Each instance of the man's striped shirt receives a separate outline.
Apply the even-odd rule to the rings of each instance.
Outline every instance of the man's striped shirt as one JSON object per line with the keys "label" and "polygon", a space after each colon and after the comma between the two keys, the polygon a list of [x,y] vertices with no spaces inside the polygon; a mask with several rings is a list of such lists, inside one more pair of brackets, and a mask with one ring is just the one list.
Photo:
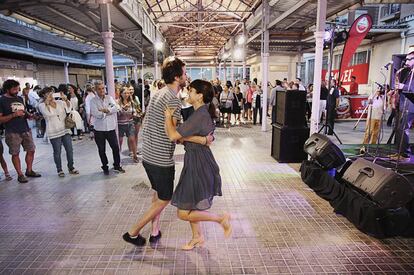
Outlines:
{"label": "man's striped shirt", "polygon": [[171,90],[166,86],[157,92],[151,99],[147,109],[143,124],[143,148],[142,155],[144,161],[153,165],[165,167],[172,166],[175,164],[173,158],[175,147],[175,143],[170,141],[166,134],[165,127],[165,117],[164,112],[167,107],[175,108],[174,117],[179,121],[180,119],[181,103],[177,97],[175,92]]}

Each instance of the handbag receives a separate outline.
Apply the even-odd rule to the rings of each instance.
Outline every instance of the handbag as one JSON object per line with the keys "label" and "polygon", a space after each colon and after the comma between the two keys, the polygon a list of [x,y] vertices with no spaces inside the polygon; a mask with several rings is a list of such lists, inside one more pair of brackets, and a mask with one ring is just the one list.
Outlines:
{"label": "handbag", "polygon": [[228,92],[226,99],[224,101],[220,100],[219,105],[219,109],[220,111],[228,108],[226,102],[227,104],[227,101],[229,97],[230,92]]}
{"label": "handbag", "polygon": [[71,113],[67,113],[66,115],[65,122],[65,127],[66,129],[70,129],[76,127],[76,123],[73,118]]}

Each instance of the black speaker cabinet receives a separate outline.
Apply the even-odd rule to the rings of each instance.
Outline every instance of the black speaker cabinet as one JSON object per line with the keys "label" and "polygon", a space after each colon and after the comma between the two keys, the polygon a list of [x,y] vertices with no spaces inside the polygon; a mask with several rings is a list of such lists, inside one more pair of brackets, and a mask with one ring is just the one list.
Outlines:
{"label": "black speaker cabinet", "polygon": [[285,127],[277,124],[273,124],[272,131],[272,137],[271,156],[281,163],[297,163],[301,162],[307,158],[307,153],[303,149],[304,144],[309,136],[309,128],[303,127],[299,128]]}
{"label": "black speaker cabinet", "polygon": [[362,158],[359,158],[354,161],[345,172],[342,179],[357,189],[379,205],[384,208],[397,208],[403,206],[413,199],[414,189],[412,184],[406,178],[392,170],[371,162]]}
{"label": "black speaker cabinet", "polygon": [[306,98],[306,92],[302,91],[282,91],[276,93],[277,98],[276,119],[276,123],[284,126],[293,127],[301,127],[305,126]]}
{"label": "black speaker cabinet", "polygon": [[327,136],[318,133],[314,133],[307,139],[304,145],[304,151],[308,153],[311,157],[311,158],[316,160],[322,167],[326,169],[337,168],[343,165],[346,161],[345,157],[340,148],[333,143]]}

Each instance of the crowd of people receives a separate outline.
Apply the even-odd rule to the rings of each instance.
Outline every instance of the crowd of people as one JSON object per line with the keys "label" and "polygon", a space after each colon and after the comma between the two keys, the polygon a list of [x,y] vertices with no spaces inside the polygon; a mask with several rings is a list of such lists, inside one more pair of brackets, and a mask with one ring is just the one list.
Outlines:
{"label": "crowd of people", "polygon": [[[227,81],[223,86],[219,80],[191,80],[187,77],[185,64],[179,58],[167,58],[162,65],[162,81],[155,81],[151,87],[140,79],[129,83],[115,83],[114,98],[106,92],[104,83],[99,81],[82,89],[70,84],[62,84],[57,87],[31,87],[28,82],[20,92],[20,83],[12,78],[3,82],[0,100],[0,122],[5,132],[5,140],[20,183],[28,183],[28,177],[42,177],[32,168],[36,148],[28,122],[29,118],[36,121],[36,136],[50,142],[58,177],[64,177],[61,158],[62,144],[66,152],[68,174],[75,175],[81,173],[75,167],[72,140],[82,140],[83,134],[89,132],[97,145],[102,170],[105,176],[110,173],[109,161],[106,155],[106,142],[112,148],[113,170],[118,173],[126,173],[121,164],[120,154],[125,136],[132,162],[139,163],[138,153],[141,153],[143,166],[154,191],[151,203],[146,211],[123,237],[126,242],[139,246],[145,245],[147,239],[141,235],[141,230],[150,222],[152,226],[149,242],[156,243],[161,237],[159,217],[164,208],[170,203],[177,208],[177,218],[189,222],[192,233],[191,240],[181,248],[187,251],[204,244],[205,240],[199,222],[211,221],[220,225],[226,237],[232,234],[231,217],[228,213],[216,214],[209,211],[215,196],[222,196],[220,169],[209,146],[214,142],[214,131],[217,126],[262,123],[262,107],[267,104],[271,113],[271,119],[274,124],[277,105],[277,92],[307,93],[307,119],[310,115],[313,85],[304,86],[299,78],[294,81],[276,80],[274,86],[269,83],[270,97],[265,103],[261,85],[255,78],[252,82],[245,79],[234,83]],[[328,134],[332,134],[338,98],[343,91],[332,78],[328,90],[326,83],[321,84],[319,119],[325,109],[329,128]],[[369,98],[373,108],[366,123],[369,130],[365,135],[363,143],[376,142],[379,123],[383,116],[385,93],[378,92]],[[173,156],[177,143],[185,146],[184,164],[178,184],[174,191],[175,162]],[[399,101],[397,93],[388,88],[387,93],[393,111],[387,123],[391,124]],[[0,162],[7,181],[12,179],[3,156],[3,145],[0,138]],[[20,146],[26,151],[26,169],[24,174],[20,160]],[[142,152],[137,149],[139,132],[142,126]],[[358,89],[357,83],[352,89]]]}

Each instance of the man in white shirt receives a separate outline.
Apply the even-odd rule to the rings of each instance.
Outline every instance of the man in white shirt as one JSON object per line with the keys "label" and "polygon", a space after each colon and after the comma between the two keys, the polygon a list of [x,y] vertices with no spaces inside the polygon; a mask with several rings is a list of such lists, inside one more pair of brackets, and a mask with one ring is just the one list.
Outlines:
{"label": "man in white shirt", "polygon": [[105,94],[105,88],[103,82],[97,82],[95,85],[97,96],[93,97],[90,102],[90,109],[91,115],[94,119],[94,129],[95,141],[98,147],[98,150],[102,165],[102,168],[105,175],[109,175],[108,160],[105,152],[106,150],[106,142],[107,140],[112,150],[114,163],[114,171],[121,173],[125,173],[125,171],[120,164],[120,154],[117,136],[115,131],[117,124],[117,115],[118,109],[114,100],[111,96]]}
{"label": "man in white shirt", "polygon": [[89,127],[94,125],[94,119],[95,118],[91,117],[91,106],[90,104],[92,99],[96,96],[95,93],[92,88],[88,89],[87,90],[88,93],[85,99],[85,107],[86,117],[86,121]]}
{"label": "man in white shirt", "polygon": [[306,91],[306,90],[305,86],[301,83],[301,79],[300,78],[296,78],[295,84],[299,85],[298,86],[298,90],[301,91]]}
{"label": "man in white shirt", "polygon": [[240,87],[240,91],[243,97],[242,102],[242,117],[245,121],[245,114],[247,113],[244,107],[245,106],[247,93],[250,87],[249,86],[246,78],[244,78],[242,82],[239,86]]}
{"label": "man in white shirt", "polygon": [[[369,101],[370,106],[368,112],[368,117],[366,122],[366,126],[363,144],[376,144],[378,140],[378,136],[380,131],[381,122],[384,111],[384,97],[379,90],[372,96],[370,96]],[[363,153],[365,152],[365,147],[362,147],[360,151]]]}
{"label": "man in white shirt", "polygon": [[280,80],[276,80],[276,86],[271,91],[270,104],[272,108],[272,117],[271,115],[272,120],[272,124],[275,124],[276,122],[276,117],[277,99],[277,92],[284,91],[286,90],[282,87],[282,83]]}

